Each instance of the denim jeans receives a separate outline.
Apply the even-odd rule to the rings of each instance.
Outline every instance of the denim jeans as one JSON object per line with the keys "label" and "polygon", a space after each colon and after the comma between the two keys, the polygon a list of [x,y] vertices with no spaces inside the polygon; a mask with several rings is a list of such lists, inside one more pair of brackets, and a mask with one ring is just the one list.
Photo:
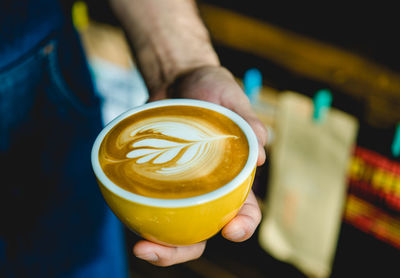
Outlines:
{"label": "denim jeans", "polygon": [[71,28],[51,36],[39,46],[21,59],[0,72],[0,222],[0,277],[127,277],[125,250],[121,225],[105,204],[100,193],[91,168],[90,157],[91,145],[102,126],[99,101],[96,97],[84,56],[76,34]]}

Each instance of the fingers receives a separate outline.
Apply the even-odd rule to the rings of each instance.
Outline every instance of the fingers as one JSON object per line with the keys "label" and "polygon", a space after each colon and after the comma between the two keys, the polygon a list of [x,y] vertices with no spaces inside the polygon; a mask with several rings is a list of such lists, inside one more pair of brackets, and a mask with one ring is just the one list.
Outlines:
{"label": "fingers", "polygon": [[259,154],[258,155],[257,166],[258,166],[262,165],[265,161],[266,159],[266,155],[264,147],[268,142],[269,138],[269,135],[266,128],[264,126],[261,121],[256,118],[252,117],[248,117],[246,120],[252,128],[257,138],[258,142],[258,150]]}
{"label": "fingers", "polygon": [[255,196],[252,190],[249,194],[244,204],[240,210],[237,216],[223,228],[222,233],[223,237],[229,240],[236,242],[240,242],[246,240],[251,237],[261,220],[261,213]]}
{"label": "fingers", "polygon": [[[199,258],[204,251],[206,245],[205,241],[200,243],[188,246],[169,247],[143,240],[137,243],[133,248],[134,255],[140,259],[145,260],[154,265],[161,266],[168,266],[189,261]],[[236,217],[223,228],[222,235],[227,239],[236,242],[244,241],[251,237],[261,220],[261,213],[256,199],[254,194],[251,190],[244,204]]]}
{"label": "fingers", "polygon": [[257,138],[258,142],[258,155],[257,166],[258,166],[262,165],[265,161],[266,159],[266,155],[264,147],[268,143],[269,137],[268,131],[267,130],[264,125],[257,117],[252,110],[250,106],[247,107],[249,108],[242,107],[237,113],[243,117],[247,122],[253,130]]}
{"label": "fingers", "polygon": [[[154,265],[161,266],[168,266],[189,261],[199,258],[204,251],[206,245],[205,241],[200,243],[188,246],[169,247],[143,240],[137,243],[133,248],[134,255],[140,259],[145,260]],[[223,228],[222,235],[227,239],[236,242],[240,242],[246,240],[251,237],[261,220],[261,213],[256,199],[254,194],[251,190],[244,204],[236,217]]]}
{"label": "fingers", "polygon": [[267,144],[269,139],[269,135],[264,125],[257,117],[251,108],[250,104],[248,103],[246,98],[246,102],[244,101],[243,105],[235,105],[231,100],[225,104],[226,107],[232,110],[241,116],[250,126],[253,130],[257,138],[258,142],[258,155],[257,166],[262,165],[266,159],[266,155],[264,147]]}
{"label": "fingers", "polygon": [[231,72],[225,68],[220,66],[206,66],[204,67],[197,68],[185,74],[182,78],[178,79],[176,84],[170,88],[173,96],[176,96],[203,100],[219,104],[227,108],[232,110],[244,118],[250,125],[256,134],[259,144],[259,152],[257,164],[259,166],[263,164],[266,158],[264,147],[266,145],[268,138],[268,133],[261,121],[257,117],[252,108],[249,100],[239,85],[235,80]]}
{"label": "fingers", "polygon": [[[241,91],[237,90],[238,93],[226,99],[224,98],[221,104],[226,107],[232,110],[241,116],[250,126],[253,130],[257,138],[259,147],[258,154],[257,166],[262,165],[266,159],[266,155],[264,147],[268,142],[269,138],[269,135],[264,125],[258,118],[252,109],[250,103],[245,95]],[[233,94],[234,90],[229,91]]]}
{"label": "fingers", "polygon": [[199,258],[202,254],[205,248],[206,242],[200,242],[200,243],[188,246],[168,247],[144,240],[137,242],[133,248],[133,252],[135,256],[148,262],[158,266],[168,266],[192,260]]}

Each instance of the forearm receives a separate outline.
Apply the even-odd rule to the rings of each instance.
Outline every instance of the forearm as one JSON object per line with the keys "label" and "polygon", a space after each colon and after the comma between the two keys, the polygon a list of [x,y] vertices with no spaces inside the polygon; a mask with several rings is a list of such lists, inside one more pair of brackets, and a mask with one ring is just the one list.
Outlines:
{"label": "forearm", "polygon": [[115,13],[120,20],[132,45],[136,61],[139,67],[151,94],[157,98],[165,96],[166,88],[180,75],[193,69],[204,66],[213,65],[218,66],[219,62],[210,42],[208,31],[205,27],[198,14],[195,1],[191,0],[110,0]]}

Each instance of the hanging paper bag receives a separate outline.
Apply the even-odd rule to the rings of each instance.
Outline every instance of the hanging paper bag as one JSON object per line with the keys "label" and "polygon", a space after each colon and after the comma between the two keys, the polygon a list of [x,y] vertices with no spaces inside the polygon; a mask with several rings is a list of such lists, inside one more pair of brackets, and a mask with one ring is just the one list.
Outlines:
{"label": "hanging paper bag", "polygon": [[313,101],[307,97],[293,92],[286,92],[281,94],[276,119],[276,132],[271,151],[270,177],[259,236],[260,245],[276,258],[294,265],[305,274],[312,277],[329,277],[336,247],[343,211],[346,194],[346,179],[349,161],[357,133],[358,124],[355,118],[332,107],[319,122],[313,121]]}

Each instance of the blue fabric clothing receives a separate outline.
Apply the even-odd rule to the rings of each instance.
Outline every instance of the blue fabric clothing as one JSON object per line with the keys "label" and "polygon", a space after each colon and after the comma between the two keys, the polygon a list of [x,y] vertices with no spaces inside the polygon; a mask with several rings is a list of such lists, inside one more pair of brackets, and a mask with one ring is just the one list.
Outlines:
{"label": "blue fabric clothing", "polygon": [[[70,23],[63,23],[62,27],[55,30],[33,48],[5,67],[0,72],[0,148],[1,174],[0,199],[0,277],[128,277],[122,226],[107,207],[99,191],[90,163],[90,152],[94,139],[102,127],[99,101],[95,95],[85,58],[77,36]],[[0,58],[5,45],[1,41]]]}
{"label": "blue fabric clothing", "polygon": [[46,0],[0,0],[0,70],[18,59],[30,51],[50,34],[61,27],[64,18],[63,9],[58,1]]}

